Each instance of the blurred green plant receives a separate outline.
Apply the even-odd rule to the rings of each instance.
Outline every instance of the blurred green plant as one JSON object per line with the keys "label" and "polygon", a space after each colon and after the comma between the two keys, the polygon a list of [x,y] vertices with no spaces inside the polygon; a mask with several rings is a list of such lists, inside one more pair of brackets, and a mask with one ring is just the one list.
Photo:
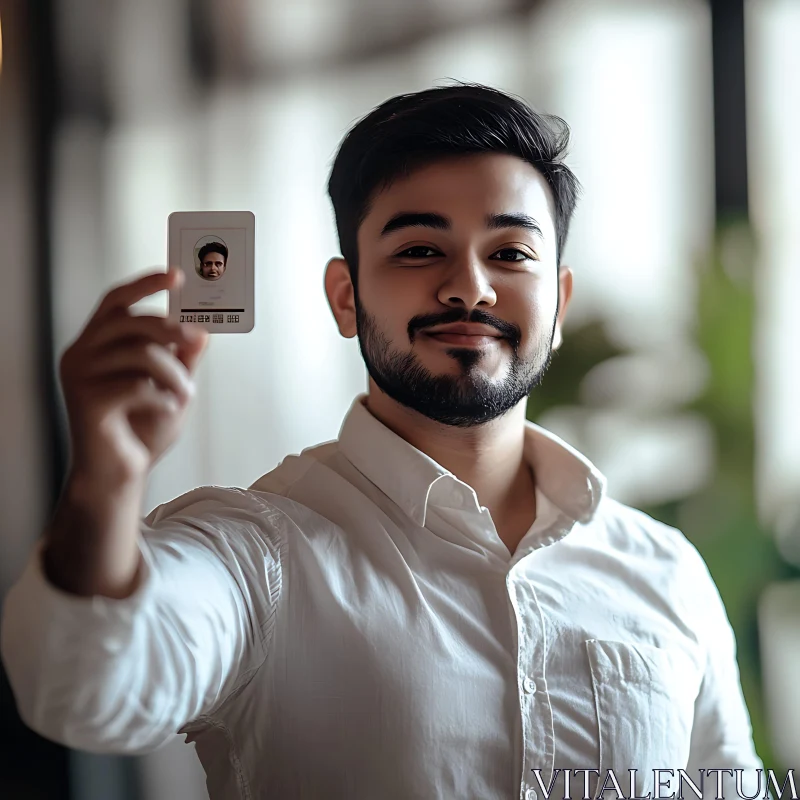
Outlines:
{"label": "blurred green plant", "polygon": [[[719,590],[737,640],[737,654],[743,691],[751,717],[755,746],[766,768],[787,769],[775,762],[765,717],[757,622],[757,602],[766,585],[800,575],[800,571],[780,558],[773,535],[759,520],[756,507],[753,337],[756,319],[755,280],[756,248],[753,230],[745,220],[733,219],[719,221],[710,255],[696,264],[696,318],[693,341],[707,361],[708,379],[701,393],[693,400],[671,410],[674,414],[694,411],[702,415],[711,429],[716,451],[716,466],[708,483],[690,495],[639,508],[656,519],[680,529],[703,556]],[[529,396],[527,418],[538,422],[546,412],[562,407],[584,408],[587,420],[593,411],[582,403],[581,382],[594,366],[626,353],[612,342],[602,322],[594,321],[568,331],[543,384]],[[571,443],[582,449],[586,444],[578,441]]]}

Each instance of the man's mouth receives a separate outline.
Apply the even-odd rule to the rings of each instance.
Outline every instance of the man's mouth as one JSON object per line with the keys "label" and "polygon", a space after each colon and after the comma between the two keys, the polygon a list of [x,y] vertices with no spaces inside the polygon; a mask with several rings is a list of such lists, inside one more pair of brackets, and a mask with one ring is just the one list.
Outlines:
{"label": "man's mouth", "polygon": [[467,335],[456,333],[451,333],[429,334],[424,334],[431,339],[451,344],[466,346],[489,346],[501,341],[502,337],[496,337],[484,335]]}

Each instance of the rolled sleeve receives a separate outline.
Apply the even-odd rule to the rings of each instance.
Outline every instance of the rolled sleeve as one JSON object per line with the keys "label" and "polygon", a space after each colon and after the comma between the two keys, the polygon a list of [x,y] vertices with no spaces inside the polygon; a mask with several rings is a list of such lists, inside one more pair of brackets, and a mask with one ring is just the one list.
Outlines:
{"label": "rolled sleeve", "polygon": [[0,649],[22,720],[39,734],[71,747],[93,752],[142,753],[158,748],[190,721],[211,713],[247,680],[267,656],[275,613],[281,592],[281,514],[248,492],[204,486],[157,508],[144,520],[139,544],[143,559],[139,582],[132,596],[119,600],[97,596],[86,598],[65,593],[48,582],[41,565],[43,543],[38,543],[19,581],[11,588],[4,603]]}

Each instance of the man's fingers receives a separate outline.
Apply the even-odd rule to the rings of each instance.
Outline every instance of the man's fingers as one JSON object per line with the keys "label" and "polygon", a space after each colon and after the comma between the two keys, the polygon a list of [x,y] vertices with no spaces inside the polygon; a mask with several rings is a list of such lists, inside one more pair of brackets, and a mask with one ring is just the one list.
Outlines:
{"label": "man's fingers", "polygon": [[104,326],[96,330],[91,343],[92,348],[98,350],[119,344],[124,340],[139,338],[155,341],[163,346],[173,343],[177,345],[195,343],[200,335],[206,332],[199,325],[174,323],[160,316],[144,315],[121,315],[107,321]]}
{"label": "man's fingers", "polygon": [[111,289],[102,300],[76,344],[65,353],[66,364],[62,358],[62,372],[66,376],[80,367],[87,357],[102,365],[106,364],[106,359],[132,345],[153,343],[160,346],[173,355],[189,373],[193,372],[207,344],[208,334],[201,326],[193,324],[179,324],[159,316],[129,314],[128,308],[151,294],[179,287],[185,278],[181,269],[173,267],[166,272],[152,273]]}
{"label": "man's fingers", "polygon": [[159,291],[175,288],[183,282],[183,272],[177,268],[172,268],[168,271],[150,274],[111,289],[104,297],[92,318],[97,320],[108,315],[115,310],[126,309],[137,302]]}
{"label": "man's fingers", "polygon": [[209,335],[204,329],[194,328],[200,332],[193,341],[178,344],[176,348],[175,355],[178,360],[182,362],[190,374],[193,374],[198,363],[207,344]]}
{"label": "man's fingers", "polygon": [[87,378],[94,380],[105,380],[116,374],[141,373],[151,378],[160,386],[172,392],[184,403],[188,403],[196,391],[190,375],[182,363],[172,356],[169,351],[152,342],[141,347],[119,348],[95,359],[85,373]]}

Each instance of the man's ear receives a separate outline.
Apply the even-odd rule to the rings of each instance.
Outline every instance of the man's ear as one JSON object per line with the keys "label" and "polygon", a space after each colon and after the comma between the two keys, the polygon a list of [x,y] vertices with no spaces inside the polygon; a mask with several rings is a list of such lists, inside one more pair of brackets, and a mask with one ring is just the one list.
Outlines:
{"label": "man's ear", "polygon": [[558,270],[559,294],[559,305],[554,334],[552,349],[555,350],[559,349],[563,342],[562,328],[567,308],[572,297],[573,281],[573,275],[570,268],[566,266],[561,266]]}
{"label": "man's ear", "polygon": [[346,260],[340,257],[335,257],[330,259],[326,266],[324,281],[325,290],[328,302],[341,335],[346,338],[352,338],[357,335],[356,314],[354,288],[351,280],[349,266]]}

